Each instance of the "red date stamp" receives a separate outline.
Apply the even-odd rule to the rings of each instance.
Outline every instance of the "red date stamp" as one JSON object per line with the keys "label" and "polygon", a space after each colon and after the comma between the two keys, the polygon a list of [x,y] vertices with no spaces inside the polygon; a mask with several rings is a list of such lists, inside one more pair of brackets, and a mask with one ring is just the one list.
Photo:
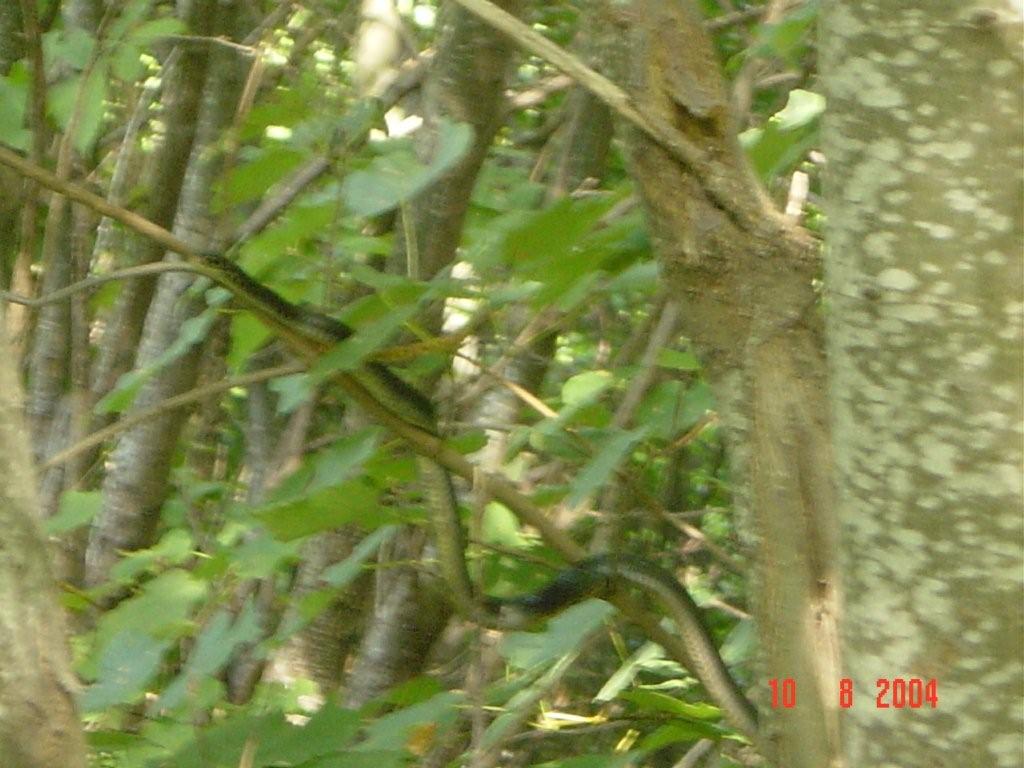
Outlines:
{"label": "red date stamp", "polygon": [[[938,680],[931,679],[895,677],[895,678],[878,678],[875,683],[876,687],[875,705],[876,709],[916,709],[929,707],[933,709],[938,708]],[[768,681],[771,694],[771,708],[789,708],[797,707],[797,690],[796,681],[792,678],[773,678]],[[852,678],[841,678],[837,692],[839,706],[844,709],[852,707],[854,703],[854,690]]]}

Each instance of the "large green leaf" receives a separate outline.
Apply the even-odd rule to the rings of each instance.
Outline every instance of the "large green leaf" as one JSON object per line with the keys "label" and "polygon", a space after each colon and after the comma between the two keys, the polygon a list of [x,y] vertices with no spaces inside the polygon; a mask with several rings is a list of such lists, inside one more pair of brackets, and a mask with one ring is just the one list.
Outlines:
{"label": "large green leaf", "polygon": [[499,651],[511,665],[524,670],[542,664],[549,663],[576,649],[589,633],[599,627],[615,608],[603,601],[591,599],[572,606],[550,620],[543,631],[530,633],[518,632],[508,634],[501,644]]}
{"label": "large green leaf", "polygon": [[245,643],[253,642],[260,638],[262,631],[259,615],[250,597],[236,619],[228,610],[220,610],[205,626],[196,641],[181,672],[168,686],[160,697],[157,707],[161,709],[171,709],[177,706],[185,699],[190,689],[206,678],[215,675],[227,662],[237,647]]}
{"label": "large green leaf", "polygon": [[131,703],[141,697],[149,683],[159,670],[163,655],[172,643],[168,638],[159,640],[143,632],[125,629],[116,634],[106,645],[97,663],[95,682],[84,691],[80,700],[81,709],[86,712],[96,712],[115,705]]}
{"label": "large green leaf", "polygon": [[459,715],[459,707],[465,700],[465,695],[458,692],[441,692],[424,701],[419,702],[390,713],[378,719],[366,727],[364,732],[365,738],[358,746],[357,751],[368,751],[394,749],[396,745],[405,746],[416,740],[420,732],[425,726],[432,731],[454,724]]}
{"label": "large green leaf", "polygon": [[123,632],[145,634],[155,638],[177,638],[191,629],[190,617],[196,604],[207,595],[208,585],[181,569],[175,568],[157,576],[140,587],[137,593],[103,615],[98,624],[96,636],[96,648],[100,659],[115,636]]}
{"label": "large green leaf", "polygon": [[739,139],[761,178],[766,181],[791,171],[819,141],[819,122],[825,108],[824,97],[812,92],[797,89],[791,92],[786,106],[778,113],[770,118],[764,126],[750,129],[740,134]]}
{"label": "large green leaf", "polygon": [[368,530],[390,523],[397,522],[397,514],[394,510],[381,505],[379,499],[380,493],[379,489],[358,478],[337,485],[325,487],[289,501],[270,505],[257,510],[252,514],[277,538],[286,541],[353,523],[357,524]]}
{"label": "large green leaf", "polygon": [[25,112],[29,90],[28,86],[29,78],[23,62],[15,62],[7,76],[0,76],[0,104],[5,105],[0,111],[0,142],[15,149],[26,149],[31,133],[24,127]]}
{"label": "large green leaf", "polygon": [[383,153],[374,159],[367,168],[350,173],[342,183],[342,194],[349,210],[354,214],[366,217],[376,216],[407,201],[436,181],[465,156],[473,141],[473,129],[466,124],[443,121],[437,129],[437,150],[429,166],[420,163],[408,142],[395,143],[382,148]]}
{"label": "large green leaf", "polygon": [[625,459],[631,450],[646,434],[646,427],[641,427],[633,430],[613,432],[602,439],[599,450],[576,475],[571,485],[571,489],[567,502],[571,505],[575,505],[608,482],[617,468]]}
{"label": "large green leaf", "polygon": [[577,284],[589,282],[602,269],[609,250],[598,240],[590,242],[584,238],[617,201],[617,196],[606,195],[601,197],[580,199],[566,198],[557,202],[545,210],[526,216],[521,224],[506,233],[503,244],[504,257],[519,278],[541,284],[541,288],[532,301],[537,305],[547,304],[566,294]]}
{"label": "large green leaf", "polygon": [[[49,113],[63,130],[68,130],[73,116],[77,118],[73,140],[76,151],[87,155],[98,136],[102,125],[106,103],[109,79],[105,67],[96,67],[85,77],[75,75],[61,81],[51,89],[48,95]],[[83,91],[80,97],[79,90]]]}
{"label": "large green leaf", "polygon": [[61,534],[80,527],[91,522],[101,509],[102,505],[102,494],[97,491],[86,492],[78,491],[67,491],[61,498],[58,514],[44,522],[47,535]]}
{"label": "large green leaf", "polygon": [[305,157],[304,153],[287,146],[273,144],[263,149],[253,151],[244,163],[235,167],[224,182],[222,189],[223,195],[218,202],[225,207],[261,198],[272,185],[282,180],[302,162]]}
{"label": "large green leaf", "polygon": [[180,747],[170,759],[156,764],[179,768],[235,768],[242,763],[242,754],[248,742],[252,747],[251,768],[262,768],[272,766],[276,768],[323,766],[333,765],[323,760],[345,755],[346,749],[358,733],[360,719],[357,712],[341,708],[333,704],[326,704],[302,726],[290,724],[278,713],[256,716],[233,717],[215,726],[195,732],[194,739]]}

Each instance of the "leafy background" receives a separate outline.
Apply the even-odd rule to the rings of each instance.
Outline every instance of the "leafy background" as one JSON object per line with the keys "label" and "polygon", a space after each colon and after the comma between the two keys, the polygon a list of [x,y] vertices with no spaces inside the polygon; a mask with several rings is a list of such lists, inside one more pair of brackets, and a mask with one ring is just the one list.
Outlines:
{"label": "leafy background", "polygon": [[[76,670],[87,683],[80,700],[97,766],[301,766],[312,768],[406,765],[441,741],[472,703],[497,713],[482,732],[482,746],[502,743],[534,764],[570,767],[657,764],[668,748],[700,738],[737,739],[685,670],[665,658],[659,648],[614,622],[609,606],[593,600],[573,608],[533,631],[506,634],[496,645],[507,673],[471,694],[437,667],[356,711],[329,701],[312,713],[303,705],[314,684],[261,683],[246,703],[228,702],[222,674],[241,651],[268,658],[353,583],[402,524],[423,525],[423,504],[409,485],[415,466],[379,428],[342,432],[329,399],[318,415],[313,444],[294,471],[259,504],[245,501],[245,390],[237,387],[223,397],[213,453],[221,469],[213,479],[194,478],[182,444],[154,546],[125,555],[106,585],[87,591],[67,586],[63,598],[78,627],[73,639]],[[485,330],[469,373],[459,369],[441,385],[442,411],[478,383],[478,371],[499,362],[509,347],[509,313],[548,314],[558,331],[554,359],[538,395],[544,410],[522,409],[510,429],[504,469],[515,478],[534,472],[534,498],[560,508],[580,540],[594,533],[590,506],[612,484],[626,490],[635,508],[669,493],[673,509],[699,511],[699,528],[712,544],[739,560],[744,556],[729,511],[729,480],[709,389],[684,338],[657,354],[658,373],[628,428],[615,425],[614,413],[638,367],[637,356],[615,353],[641,346],[664,299],[641,213],[618,146],[600,188],[546,203],[537,143],[523,140],[565,108],[566,91],[557,89],[536,105],[511,113],[481,171],[464,231],[461,255],[468,269],[424,282],[382,273],[373,268],[393,247],[394,234],[366,223],[401,208],[463,157],[473,136],[466,124],[443,123],[432,163],[421,163],[409,138],[356,139],[381,122],[373,104],[353,95],[351,52],[316,42],[286,68],[289,50],[329,10],[352,13],[345,3],[298,4],[260,53],[280,80],[258,100],[230,141],[238,145],[236,161],[216,184],[216,205],[226,213],[250,208],[304,163],[344,146],[338,170],[300,196],[273,225],[243,244],[236,257],[244,268],[291,300],[331,308],[339,294],[362,296],[334,313],[359,330],[311,369],[273,382],[278,417],[287,418],[336,370],[349,370],[417,332],[416,315],[433,302],[447,299],[452,315]],[[814,92],[812,38],[817,2],[799,3],[775,24],[760,23],[757,3],[741,8],[706,0],[700,4],[709,21],[752,10],[742,23],[722,24],[715,37],[726,73],[734,77],[753,61],[780,83],[756,89],[740,140],[771,194],[784,199],[795,170],[812,178],[806,223],[817,228],[815,156],[823,98]],[[101,38],[56,24],[44,36],[44,50],[55,80],[48,92],[47,114],[106,184],[112,131],[126,120],[135,94],[161,72],[153,47],[185,31],[165,3],[124,2]],[[683,568],[674,514],[667,510],[655,523],[634,514],[622,535],[625,547],[653,555],[682,575],[699,602],[744,605],[746,583],[698,545]],[[535,563],[558,561],[499,504],[484,508],[476,555],[490,591],[513,595],[533,588],[549,574]],[[351,523],[366,535],[350,557],[324,572],[320,589],[299,595],[282,588],[277,613],[290,618],[269,629],[245,584],[259,579],[287,587],[307,538]],[[178,340],[152,363],[127,375],[97,404],[97,412],[124,413],[145,381],[205,338],[226,309],[221,291],[207,291],[209,309],[181,327]],[[0,81],[0,141],[13,148],[28,149],[29,72],[21,60]],[[246,373],[269,333],[246,313],[232,313],[227,375]],[[68,491],[46,530],[64,537],[89,524],[101,506],[99,490]],[[729,662],[742,674],[753,652],[750,623],[727,612],[708,614]],[[535,28],[564,45],[578,29],[578,3],[545,3],[530,16]],[[405,2],[403,16],[420,47],[434,42],[435,4]],[[421,380],[446,370],[451,350],[437,345],[403,364],[406,379]],[[555,74],[546,63],[525,56],[510,86],[527,90]],[[459,426],[453,441],[468,454],[485,442],[480,427]],[[88,311],[98,317],[110,309],[121,287],[113,285],[93,295]],[[110,595],[125,595],[110,608],[97,608]],[[540,734],[533,743],[509,734]]]}

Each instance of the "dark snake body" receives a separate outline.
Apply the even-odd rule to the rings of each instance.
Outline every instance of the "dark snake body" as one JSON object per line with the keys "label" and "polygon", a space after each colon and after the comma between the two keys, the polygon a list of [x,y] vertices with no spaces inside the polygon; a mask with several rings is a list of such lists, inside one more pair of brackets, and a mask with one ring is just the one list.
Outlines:
{"label": "dark snake body", "polygon": [[[611,598],[617,591],[631,586],[656,599],[676,626],[685,648],[691,670],[735,726],[752,740],[757,738],[756,711],[729,673],[703,621],[701,611],[683,586],[667,571],[643,558],[625,555],[599,555],[582,560],[556,574],[547,584],[531,594],[510,598],[479,597],[474,588],[465,561],[466,540],[449,471],[430,457],[420,457],[419,465],[426,492],[440,569],[455,608],[463,615],[486,624],[501,626],[522,623],[524,619],[551,615],[590,597]],[[190,259],[197,271],[233,293],[236,302],[250,310],[275,331],[299,355],[312,360],[355,333],[353,329],[335,318],[292,304],[220,255],[202,255]],[[425,396],[381,363],[367,362],[355,371],[335,374],[335,379],[364,404],[367,398],[401,420],[436,437],[440,437],[433,405]]]}

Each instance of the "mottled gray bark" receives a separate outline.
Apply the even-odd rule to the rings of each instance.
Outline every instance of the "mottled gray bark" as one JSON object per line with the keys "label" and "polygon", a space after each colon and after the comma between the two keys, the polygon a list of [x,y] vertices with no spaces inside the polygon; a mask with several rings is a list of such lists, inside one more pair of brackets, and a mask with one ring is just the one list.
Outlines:
{"label": "mottled gray bark", "polygon": [[[168,475],[180,432],[190,412],[185,409],[176,409],[142,423],[122,434],[113,452],[103,486],[104,505],[91,530],[86,556],[86,581],[91,584],[102,583],[121,552],[151,544],[166,491]],[[236,52],[221,47],[211,54],[207,45],[192,56],[212,56],[217,63],[207,80],[175,225],[176,234],[201,249],[211,244],[210,202],[213,181],[221,166],[221,158],[210,150],[233,117],[243,80],[243,71]],[[186,294],[194,279],[184,274],[167,274],[158,281],[158,289],[147,314],[137,360],[139,368],[152,363],[177,340],[183,323],[197,315],[203,304]],[[133,411],[149,407],[194,387],[204,346],[197,344],[145,382],[133,404]],[[233,32],[235,5],[221,5],[213,27],[229,34]]]}
{"label": "mottled gray bark", "polygon": [[[450,614],[449,606],[430,590],[429,580],[418,569],[386,563],[377,573],[376,599],[367,629],[345,691],[345,706],[357,708],[399,683],[417,675],[422,670],[428,654]],[[403,547],[412,544],[412,537],[402,537],[398,545]]]}
{"label": "mottled gray bark", "polygon": [[[172,228],[195,135],[206,72],[208,45],[199,43],[194,46],[182,43],[179,56],[171,56],[165,64],[162,109],[163,132],[158,141],[158,147],[145,174],[143,187],[148,195],[142,213],[150,220],[167,228]],[[133,363],[147,310],[155,289],[156,280],[138,279],[124,283],[103,335],[92,378],[94,395],[105,394],[121,374],[130,369]],[[164,250],[151,241],[133,237],[126,242],[122,262],[127,265],[154,262],[164,257]],[[184,18],[194,34],[208,34],[213,0],[202,0],[196,5],[196,14]]]}
{"label": "mottled gray bark", "polygon": [[0,479],[0,588],[0,757],[5,768],[51,768],[55,766],[85,768],[84,742],[73,698],[76,682],[71,672],[63,619],[49,568],[49,556],[39,525],[39,513],[29,450],[29,437],[22,418],[21,388],[4,333],[0,331]]}
{"label": "mottled gray bark", "polygon": [[[842,632],[846,675],[854,682],[855,704],[843,714],[845,752],[850,766],[1019,766],[1021,762],[1021,697],[1024,651],[1024,535],[1022,531],[1022,353],[1024,309],[1021,171],[1023,165],[1020,29],[989,13],[993,5],[946,1],[869,5],[844,0],[831,3],[823,20],[823,72],[829,106],[825,147],[828,159],[828,313],[843,575],[847,610]],[[938,708],[877,708],[876,679],[937,680]]]}

